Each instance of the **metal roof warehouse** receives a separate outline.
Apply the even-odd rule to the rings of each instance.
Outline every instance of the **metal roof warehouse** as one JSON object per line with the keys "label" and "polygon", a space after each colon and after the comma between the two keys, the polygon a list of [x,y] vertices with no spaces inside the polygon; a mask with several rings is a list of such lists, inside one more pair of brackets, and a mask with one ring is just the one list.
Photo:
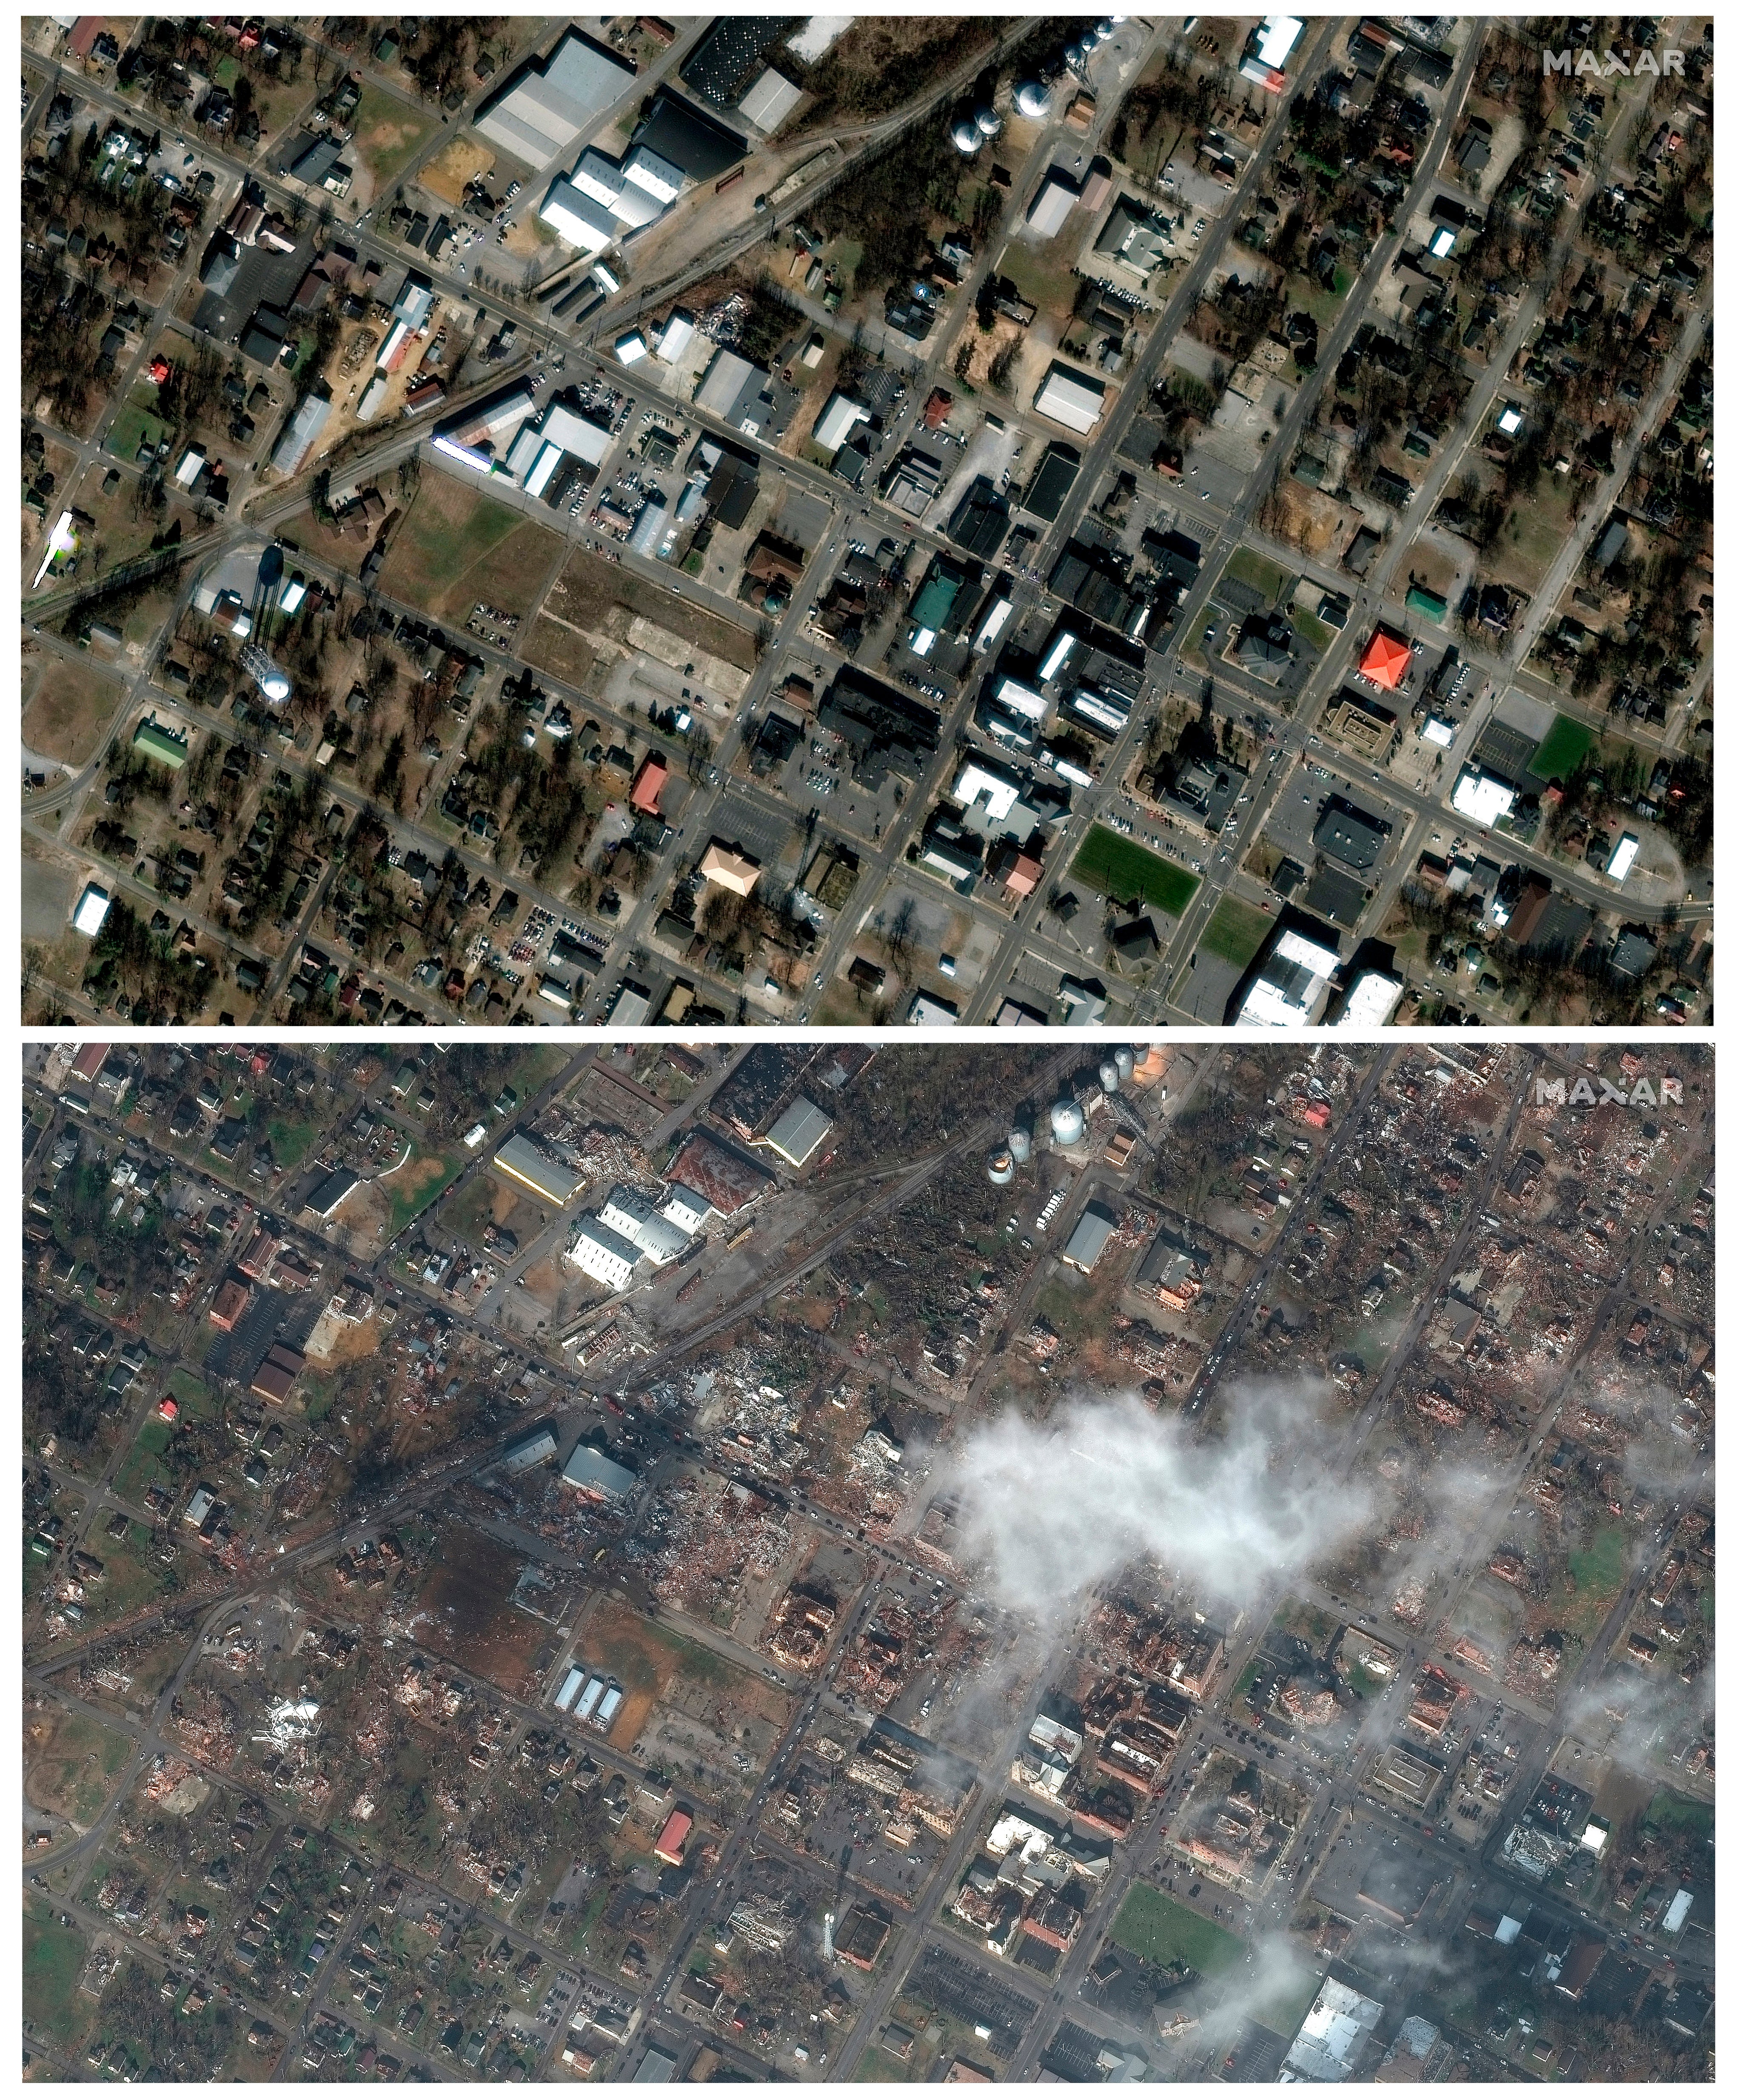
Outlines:
{"label": "metal roof warehouse", "polygon": [[522,1134],[514,1133],[494,1156],[494,1170],[547,1203],[558,1208],[565,1205],[581,1185],[582,1177],[548,1158]]}

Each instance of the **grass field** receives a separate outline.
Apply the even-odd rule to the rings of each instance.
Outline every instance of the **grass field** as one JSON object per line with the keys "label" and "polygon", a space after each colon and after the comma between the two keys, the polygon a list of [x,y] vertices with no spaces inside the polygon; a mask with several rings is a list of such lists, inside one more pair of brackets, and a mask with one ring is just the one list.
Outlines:
{"label": "grass field", "polygon": [[1069,870],[1074,878],[1096,892],[1122,900],[1137,898],[1173,918],[1179,916],[1199,887],[1199,877],[1100,825],[1095,825],[1087,836]]}
{"label": "grass field", "polygon": [[364,86],[355,118],[355,145],[372,172],[377,196],[381,194],[421,148],[432,126],[418,117],[405,103],[372,86]]}
{"label": "grass field", "polygon": [[1314,648],[1318,654],[1324,654],[1333,643],[1334,632],[1316,615],[1298,607],[1290,616],[1298,633]]}
{"label": "grass field", "polygon": [[387,1237],[395,1239],[423,1211],[433,1203],[461,1169],[462,1160],[435,1154],[415,1158],[382,1185],[390,1194],[392,1206]]}
{"label": "grass field", "polygon": [[1239,548],[1227,565],[1227,574],[1262,593],[1269,606],[1276,603],[1287,580],[1286,573],[1277,563],[1245,548]]}
{"label": "grass field", "polygon": [[267,1123],[267,1134],[277,1162],[288,1171],[299,1167],[322,1134],[320,1126],[311,1120],[274,1118]]}
{"label": "grass field", "polygon": [[104,449],[117,458],[133,461],[141,443],[148,443],[154,446],[161,443],[167,427],[161,419],[138,403],[130,402],[121,412],[109,433]]}
{"label": "grass field", "polygon": [[1179,1963],[1205,1976],[1226,1972],[1240,1961],[1245,1951],[1242,1940],[1146,1884],[1136,1882],[1131,1889],[1111,1928],[1110,1938],[1120,1947],[1158,1967]]}
{"label": "grass field", "polygon": [[582,630],[621,641],[626,638],[628,617],[637,614],[667,632],[743,671],[752,670],[756,660],[754,637],[747,629],[687,600],[677,600],[665,589],[595,553],[575,550],[549,593],[543,610]]}
{"label": "grass field", "polygon": [[1258,952],[1271,927],[1271,920],[1256,907],[1228,896],[1220,902],[1201,940],[1201,949],[1240,969],[1246,966]]}
{"label": "grass field", "polygon": [[1531,770],[1539,780],[1559,779],[1567,782],[1591,749],[1595,740],[1594,730],[1576,718],[1558,712],[1552,726],[1531,761]]}
{"label": "grass field", "polygon": [[512,613],[526,610],[554,556],[554,537],[510,510],[438,471],[425,474],[404,520],[397,530],[382,576],[382,588],[443,618],[462,618],[478,600]]}
{"label": "grass field", "polygon": [[1691,1830],[1702,1836],[1711,1837],[1714,1813],[1710,1805],[1661,1790],[1651,1798],[1643,1821],[1656,1829],[1670,1829]]}
{"label": "grass field", "polygon": [[125,687],[94,664],[57,661],[45,666],[22,713],[22,742],[31,752],[79,767],[90,761],[125,695]]}
{"label": "grass field", "polygon": [[46,1903],[33,1902],[28,1908],[22,1925],[22,2004],[26,2017],[58,2042],[70,2043],[81,2034],[86,2022],[77,2003],[77,1984],[86,1949],[82,1935],[57,1925]]}

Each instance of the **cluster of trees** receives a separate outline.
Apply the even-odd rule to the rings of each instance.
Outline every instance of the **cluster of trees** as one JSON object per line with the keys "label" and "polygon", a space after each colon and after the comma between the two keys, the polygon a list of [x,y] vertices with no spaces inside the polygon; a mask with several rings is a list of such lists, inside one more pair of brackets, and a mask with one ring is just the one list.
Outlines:
{"label": "cluster of trees", "polygon": [[905,132],[885,149],[847,171],[814,207],[824,231],[860,242],[861,255],[853,275],[858,292],[900,284],[917,273],[928,247],[931,216],[957,214],[966,163],[953,145],[944,112]]}

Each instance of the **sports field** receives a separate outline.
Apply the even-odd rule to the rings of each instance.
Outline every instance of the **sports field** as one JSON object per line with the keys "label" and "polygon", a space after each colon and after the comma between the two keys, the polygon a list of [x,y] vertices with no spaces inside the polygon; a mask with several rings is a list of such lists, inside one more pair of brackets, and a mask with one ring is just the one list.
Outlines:
{"label": "sports field", "polygon": [[1092,826],[1071,867],[1071,876],[1092,889],[1119,900],[1137,899],[1173,918],[1179,916],[1200,885],[1198,876],[1101,825]]}

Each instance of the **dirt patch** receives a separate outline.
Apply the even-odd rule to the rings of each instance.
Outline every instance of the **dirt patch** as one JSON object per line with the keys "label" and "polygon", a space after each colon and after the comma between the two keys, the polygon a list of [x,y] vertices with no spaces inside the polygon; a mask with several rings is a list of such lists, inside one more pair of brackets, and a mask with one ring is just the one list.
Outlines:
{"label": "dirt patch", "polygon": [[109,1781],[126,1758],[127,1739],[85,1716],[74,1714],[55,1704],[26,1714],[24,1729],[24,1793],[28,1804],[42,1812],[87,1824],[99,1813],[111,1790]]}
{"label": "dirt patch", "polygon": [[620,566],[583,549],[575,552],[547,597],[545,611],[598,636],[627,638],[632,617],[637,615],[741,670],[752,671],[757,659],[753,635],[747,629],[680,599],[624,571]]}
{"label": "dirt patch", "polygon": [[456,208],[463,205],[465,188],[474,179],[488,174],[496,161],[492,151],[474,137],[466,135],[453,139],[425,165],[417,179],[421,187],[447,205]]}
{"label": "dirt patch", "polygon": [[94,755],[124,695],[125,686],[92,666],[57,660],[46,664],[23,712],[21,737],[26,750],[81,768]]}
{"label": "dirt patch", "polygon": [[557,620],[543,612],[538,615],[522,650],[527,660],[572,688],[600,697],[601,679],[593,681],[599,666],[599,653],[589,638],[563,620]]}
{"label": "dirt patch", "polygon": [[483,1534],[458,1527],[445,1534],[441,1561],[434,1567],[417,1599],[420,1609],[416,1635],[421,1644],[488,1679],[515,1698],[533,1698],[538,1688],[531,1665],[548,1630],[509,1602],[523,1564],[520,1557]]}
{"label": "dirt patch", "polygon": [[527,611],[556,557],[556,536],[440,472],[425,474],[409,511],[395,533],[381,580],[381,589],[417,605],[440,620],[462,621],[478,601],[516,614]]}

